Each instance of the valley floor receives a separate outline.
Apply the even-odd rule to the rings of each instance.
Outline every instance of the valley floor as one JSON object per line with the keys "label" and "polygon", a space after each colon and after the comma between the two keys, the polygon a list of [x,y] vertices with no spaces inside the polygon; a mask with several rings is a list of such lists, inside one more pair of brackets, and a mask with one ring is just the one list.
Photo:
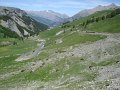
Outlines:
{"label": "valley floor", "polygon": [[[0,90],[119,90],[120,88],[120,33],[113,33],[115,34],[107,33],[92,33],[82,32],[76,31],[69,34],[71,35],[77,32],[78,33],[83,36],[86,35],[91,35],[92,39],[98,35],[101,38],[90,41],[89,38],[85,39],[86,41],[87,42],[77,41],[82,43],[75,43],[75,45],[69,45],[69,42],[64,42],[64,38],[59,37],[62,33],[56,32],[57,36],[55,36],[60,38],[57,38],[51,40],[55,40],[55,43],[51,43],[45,46],[41,53],[37,56],[28,60],[20,62],[16,62],[16,57],[15,57],[11,60],[10,65],[6,65],[4,61],[2,61],[4,59],[0,59],[2,62],[1,61],[0,72]],[[63,48],[58,45],[64,44],[67,46]],[[2,67],[2,64],[4,64],[7,66]],[[50,39],[51,39],[50,37],[45,40]],[[51,44],[57,44],[55,45],[49,45]]]}

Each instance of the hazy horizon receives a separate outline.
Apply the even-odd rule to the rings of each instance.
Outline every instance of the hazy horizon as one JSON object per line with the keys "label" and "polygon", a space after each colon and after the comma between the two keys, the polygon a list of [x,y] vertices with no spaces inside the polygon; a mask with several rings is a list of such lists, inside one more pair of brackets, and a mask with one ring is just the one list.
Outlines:
{"label": "hazy horizon", "polygon": [[41,0],[42,1],[36,0],[37,1],[31,0],[0,0],[0,6],[4,6],[13,7],[19,8],[23,10],[30,11],[30,10],[33,11],[39,11],[50,10],[63,14],[67,14],[65,15],[71,16],[77,13],[82,10],[87,9],[93,8],[99,5],[101,5],[105,6],[110,4],[113,3],[117,5],[120,5],[120,2],[117,0],[86,0],[82,1],[76,0],[59,0],[61,1],[53,0],[48,0],[50,1],[44,0],[45,1]]}

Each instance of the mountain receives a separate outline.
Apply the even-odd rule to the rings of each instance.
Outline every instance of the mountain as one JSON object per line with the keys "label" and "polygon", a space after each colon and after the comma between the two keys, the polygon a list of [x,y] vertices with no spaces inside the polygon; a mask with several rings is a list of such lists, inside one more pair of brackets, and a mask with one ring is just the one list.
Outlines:
{"label": "mountain", "polygon": [[60,24],[64,22],[65,20],[66,19],[70,17],[68,16],[67,15],[58,13],[51,10],[47,10],[49,11],[26,11],[28,14],[30,16],[39,22],[43,23],[49,26],[55,26]]}
{"label": "mountain", "polygon": [[107,6],[104,6],[100,5],[92,9],[87,9],[83,10],[71,17],[72,20],[79,19],[79,18],[87,16],[92,14],[98,11],[100,11],[105,10],[118,8],[120,6],[118,6],[113,3]]}
{"label": "mountain", "polygon": [[[19,37],[23,37],[27,35],[31,35],[40,31],[44,30],[48,28],[49,27],[41,23],[39,23],[30,17],[28,15],[26,12],[17,8],[9,7],[5,7],[1,6],[0,9],[0,33],[1,33],[5,34],[6,37],[6,35],[5,31],[6,33],[5,29],[6,30],[10,33],[12,32],[13,34],[13,32],[17,34]],[[10,36],[9,34],[8,36]]]}
{"label": "mountain", "polygon": [[24,42],[16,39],[7,38],[3,39],[0,38],[0,90],[119,90],[120,86],[120,9],[115,9],[113,10],[106,10],[100,11],[85,17],[65,23],[62,25],[54,28],[50,30],[46,30],[42,32],[37,36],[24,39]]}
{"label": "mountain", "polygon": [[46,18],[41,17],[38,15],[29,14],[29,16],[35,19],[35,20],[48,26],[54,26],[54,24],[55,22],[50,20]]}

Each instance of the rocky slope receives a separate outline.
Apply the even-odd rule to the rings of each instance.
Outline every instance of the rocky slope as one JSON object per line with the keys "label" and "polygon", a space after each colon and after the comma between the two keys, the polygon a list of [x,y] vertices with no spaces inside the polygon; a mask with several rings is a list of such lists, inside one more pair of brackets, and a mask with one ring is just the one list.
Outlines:
{"label": "rocky slope", "polygon": [[28,14],[33,18],[39,22],[41,22],[49,26],[55,26],[60,24],[65,21],[65,19],[69,18],[67,15],[58,13],[51,10],[47,10],[49,11],[27,11]]}
{"label": "rocky slope", "polygon": [[[5,7],[1,6],[0,9],[0,29],[2,29],[2,27],[9,29],[9,30],[14,32],[21,37],[31,35],[40,31],[44,30],[48,28],[47,26],[41,23],[39,23],[30,17],[28,16],[26,12],[17,8],[9,7]],[[3,31],[2,33],[4,33]]]}
{"label": "rocky slope", "polygon": [[107,6],[104,6],[100,5],[92,9],[87,9],[83,10],[71,17],[72,20],[76,19],[80,19],[78,18],[88,16],[98,11],[107,10],[112,9],[120,7],[118,6],[113,3]]}

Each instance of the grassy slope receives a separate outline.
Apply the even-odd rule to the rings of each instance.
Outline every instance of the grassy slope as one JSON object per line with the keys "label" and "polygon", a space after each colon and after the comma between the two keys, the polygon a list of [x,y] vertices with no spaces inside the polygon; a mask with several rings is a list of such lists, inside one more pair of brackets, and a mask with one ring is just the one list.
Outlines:
{"label": "grassy slope", "polygon": [[[64,30],[59,27],[56,28],[50,31],[45,31],[40,33],[40,37],[44,39],[46,39],[47,42],[45,50],[37,57],[32,60],[26,62],[18,63],[13,60],[17,57],[12,55],[19,53],[21,53],[26,52],[25,48],[30,48],[27,50],[33,49],[35,45],[33,41],[29,41],[28,39],[23,42],[18,41],[18,45],[14,46],[2,47],[0,49],[1,49],[0,54],[2,56],[7,55],[11,55],[12,56],[8,57],[0,59],[0,68],[1,73],[6,73],[9,69],[9,72],[16,71],[16,70],[20,70],[20,66],[21,67],[25,65],[29,62],[35,61],[38,60],[42,60],[52,54],[52,53],[56,48],[59,49],[64,47],[67,48],[70,46],[73,46],[77,44],[80,44],[88,42],[92,42],[105,38],[104,36],[92,35],[83,34],[76,32],[66,31],[66,33],[56,36],[56,32],[57,33],[62,30]],[[61,74],[62,70],[61,66],[62,68],[65,65],[66,59],[61,60],[60,62],[55,62],[57,63],[55,64],[51,64],[45,67],[39,69],[34,72],[35,73],[25,72],[21,73],[10,78],[6,81],[7,80],[1,80],[1,85],[5,84],[12,85],[8,82],[13,82],[13,85],[16,82],[21,81],[21,83],[25,83],[27,81],[31,81],[36,80],[45,81],[53,80],[57,79],[63,75],[64,72],[66,74],[64,75],[75,73],[74,75],[79,74],[74,72],[77,72],[81,70],[84,70],[84,65],[76,65],[75,62],[71,62],[73,61],[71,60],[77,59],[74,61],[78,62],[80,58],[71,58],[70,61],[71,61],[70,66],[73,67],[69,70],[64,71]],[[88,80],[89,80],[93,78],[92,74],[86,72],[80,75],[82,75],[89,79],[85,79]],[[50,74],[49,72],[55,68],[57,69],[56,64],[58,65],[59,67],[59,72],[56,73],[56,72]],[[63,38],[63,43],[59,44],[56,44],[55,41],[56,40],[61,38]],[[54,74],[57,77],[55,78],[54,79]],[[78,71],[73,71],[76,69]],[[48,39],[49,37],[49,41]],[[69,61],[68,59],[67,61]],[[71,63],[75,63],[73,64]],[[8,66],[9,64],[9,68]],[[49,43],[50,42],[52,43]],[[33,44],[33,47],[32,46]],[[14,69],[11,69],[12,68]]]}
{"label": "grassy slope", "polygon": [[[17,83],[19,87],[19,83],[28,83],[28,82],[37,80],[38,82],[39,80],[42,81],[47,82],[53,80],[57,80],[63,76],[64,74],[65,78],[64,79],[72,76],[76,76],[82,77],[82,82],[81,81],[77,83],[81,83],[85,81],[93,81],[96,76],[97,72],[90,72],[92,71],[88,70],[88,66],[91,65],[96,68],[103,66],[114,65],[117,60],[114,58],[118,58],[120,57],[116,57],[109,60],[95,63],[91,61],[87,61],[87,65],[86,63],[86,59],[82,57],[68,57],[70,58],[65,58],[61,60],[54,63],[55,64],[50,64],[44,67],[42,67],[38,69],[34,72],[22,72],[19,74],[11,77],[6,80],[1,80],[0,82],[0,86],[8,85],[12,86],[13,85],[17,86],[16,85],[15,83]],[[64,48],[62,47],[68,48],[69,46],[73,46],[77,44],[80,44],[88,42],[92,42],[105,38],[104,36],[93,35],[83,34],[77,32],[71,31],[75,33],[73,33],[69,30],[66,31],[66,33],[56,36],[56,33],[64,29],[62,28],[58,27],[50,31],[45,31],[40,33],[40,37],[44,39],[46,39],[46,47],[43,53],[42,53],[37,57],[32,60],[26,62],[18,63],[17,63],[13,60],[17,57],[13,56],[9,57],[11,58],[6,58],[0,59],[0,72],[4,73],[8,70],[15,71],[20,69],[18,68],[25,65],[23,64],[27,64],[27,62],[31,62],[34,60],[42,60],[46,58],[48,58],[49,54],[51,55],[54,49],[55,50],[57,48]],[[34,42],[28,42],[28,40],[27,40],[22,44],[21,44],[18,46],[9,46],[4,48],[4,47],[0,48],[1,51],[2,49],[4,50],[0,52],[0,56],[4,51],[4,55],[6,55],[10,54],[10,51],[13,50],[13,52],[22,52],[27,51],[22,48],[30,47],[31,50],[33,48],[30,46],[34,45]],[[97,23],[94,23],[88,26],[89,28],[90,29],[99,31],[95,28],[97,27],[101,27],[102,22],[104,22],[104,26],[108,25],[109,29],[110,28],[109,21],[105,20]],[[91,15],[86,18],[82,18],[82,20],[77,20],[71,23],[67,23],[72,27],[73,25],[77,25],[82,22],[93,16]],[[111,11],[103,11],[102,13],[100,12],[94,14],[94,16],[103,15]],[[110,18],[111,23],[116,23],[116,19],[118,23],[119,21],[118,16],[117,16],[113,18],[115,20],[111,20]],[[61,39],[62,37],[63,43],[59,44],[56,44],[54,40]],[[72,84],[69,84],[68,87],[70,89],[74,87],[75,87],[76,83]],[[66,67],[66,62],[68,66],[69,64],[70,69],[66,69],[64,70],[62,69]],[[69,82],[65,82],[64,85],[68,83]],[[102,29],[103,31],[107,29]],[[118,30],[115,31],[119,32]],[[19,50],[22,49],[23,51]],[[99,24],[98,26],[96,25]],[[65,28],[68,29],[70,28]],[[10,67],[7,66],[9,65]],[[10,69],[13,68],[12,70]],[[117,26],[116,28],[118,28]],[[51,49],[52,47],[52,51]],[[62,88],[61,90],[63,90]],[[100,13],[102,14],[99,14]],[[113,29],[112,30],[113,32]],[[8,50],[5,50],[6,49]]]}
{"label": "grassy slope", "polygon": [[[57,27],[53,29],[53,30],[41,32],[40,35],[40,37],[46,39],[47,42],[46,43],[45,49],[43,53],[38,56],[39,58],[44,57],[44,59],[46,55],[47,59],[49,57],[48,53],[49,51],[49,54],[52,54],[53,51],[57,49],[61,49],[61,48],[65,49],[71,46],[78,45],[76,44],[88,43],[92,42],[105,38],[105,36],[93,35],[83,34],[81,33],[68,30],[64,33],[60,34],[61,35],[56,36],[56,32],[57,33],[63,30],[63,28]],[[44,67],[43,67],[39,69],[33,73],[24,73],[22,77],[20,78],[24,81],[29,80],[27,81],[36,80],[45,81],[56,80],[63,75],[64,72],[65,76],[69,74],[71,75],[69,76],[74,75],[79,75],[80,71],[85,70],[83,69],[87,66],[80,64],[82,65],[78,64],[83,60],[81,58],[71,57],[71,58],[67,59],[69,58],[64,58],[63,60],[57,61],[57,62],[53,64],[49,64],[48,66]],[[90,80],[94,78],[94,74],[93,73],[89,73],[85,72],[80,75],[85,77],[85,80]],[[63,67],[65,66],[65,62],[67,62],[70,66],[71,68],[68,70],[63,71]],[[57,44],[54,42],[58,39],[61,39],[61,37],[63,41],[61,44]],[[53,69],[58,70],[57,72],[50,73]],[[57,77],[54,77],[55,76]]]}
{"label": "grassy slope", "polygon": [[[0,58],[0,72],[2,73],[8,70],[10,71],[10,67],[11,68],[14,70],[16,67],[16,69],[20,67],[18,67],[17,66],[17,62],[15,62],[15,60],[19,55],[17,54],[22,54],[26,52],[30,51],[36,48],[37,46],[37,42],[30,39],[26,39],[23,41],[21,41],[17,39],[12,38],[8,38],[2,39],[1,37],[0,42],[3,41],[13,41],[17,42],[17,45],[6,46],[4,47],[0,47],[0,57],[4,57],[2,58]],[[19,62],[18,65],[19,66]],[[15,67],[14,66],[15,64]]]}
{"label": "grassy slope", "polygon": [[61,38],[59,36],[60,40],[62,38],[63,42],[59,44],[56,44],[55,40],[57,40],[56,38],[51,38],[53,39],[49,40],[49,44],[45,47],[52,49],[53,48],[67,48],[71,46],[73,46],[77,44],[85,43],[89,42],[93,42],[97,40],[105,38],[103,35],[103,37],[96,35],[85,35],[87,34],[84,35],[77,32],[73,32],[75,33],[63,35],[63,37],[61,37]]}
{"label": "grassy slope", "polygon": [[45,39],[50,38],[56,35],[57,32],[61,31],[61,28],[57,27],[54,28],[54,29],[47,31],[40,32],[40,37]]}
{"label": "grassy slope", "polygon": [[101,21],[100,21],[97,23],[90,24],[88,25],[88,29],[93,30],[91,31],[102,32],[106,32],[115,33],[119,33],[120,31],[120,26],[119,28],[120,24],[120,15],[114,17],[113,18]]}
{"label": "grassy slope", "polygon": [[[95,22],[91,24],[87,25],[86,31],[87,30],[98,32],[103,32],[116,33],[120,32],[119,28],[120,29],[119,25],[120,27],[120,15],[118,15],[112,18],[107,19],[97,22]],[[76,20],[70,23],[67,24],[71,26],[75,25],[77,29],[78,28],[81,29],[81,26],[80,28],[79,24],[84,22],[88,20],[94,16],[95,17],[105,16],[106,15],[112,12],[112,10],[107,10],[103,11],[100,11],[93,14],[89,16],[82,18],[78,20]]]}
{"label": "grassy slope", "polygon": [[74,22],[69,23],[67,24],[71,26],[75,25],[75,26],[79,25],[79,24],[84,22],[88,20],[89,18],[90,20],[93,16],[96,17],[100,17],[104,15],[106,15],[112,12],[112,10],[106,10],[102,11],[99,11],[89,16],[81,18],[77,20],[72,21]]}
{"label": "grassy slope", "polygon": [[[56,28],[53,29],[53,30],[41,32],[40,35],[40,37],[45,39],[47,41],[46,44],[46,48],[48,49],[63,48],[68,48],[70,46],[74,46],[74,45],[83,43],[92,42],[105,38],[105,36],[93,35],[84,34],[74,31],[76,32],[68,30],[70,28],[65,28],[66,30],[66,32],[56,36],[56,32],[57,33],[64,30],[64,28],[58,27]],[[59,40],[57,39],[62,39],[63,42],[59,44],[56,44],[56,40]]]}
{"label": "grassy slope", "polygon": [[26,39],[23,41],[17,39],[11,38],[2,39],[1,37],[0,41],[9,41],[13,42],[13,41],[17,42],[17,45],[13,45],[4,47],[0,47],[0,56],[3,56],[14,55],[23,53],[35,48],[37,46],[37,42],[33,41],[29,39]]}

